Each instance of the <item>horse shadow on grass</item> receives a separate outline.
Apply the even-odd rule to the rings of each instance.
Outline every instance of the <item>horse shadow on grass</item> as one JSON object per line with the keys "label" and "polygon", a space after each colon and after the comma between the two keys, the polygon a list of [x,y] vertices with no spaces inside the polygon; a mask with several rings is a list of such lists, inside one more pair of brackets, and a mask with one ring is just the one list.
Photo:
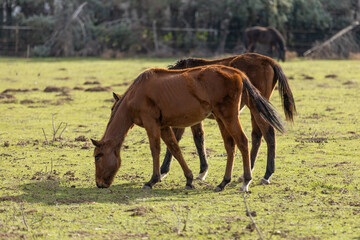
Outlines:
{"label": "horse shadow on grass", "polygon": [[191,197],[208,192],[214,192],[215,186],[209,184],[199,183],[197,184],[201,186],[193,190],[184,190],[180,185],[175,188],[168,189],[163,186],[158,186],[158,188],[150,189],[145,190],[141,189],[141,183],[137,182],[133,182],[120,184],[116,184],[106,189],[100,189],[95,186],[93,187],[78,187],[70,186],[59,180],[43,180],[35,182],[27,183],[19,186],[23,193],[16,197],[17,201],[25,201],[31,203],[41,203],[49,205],[56,205],[77,204],[75,203],[84,204],[109,203],[127,204],[132,203],[137,200],[155,202],[168,200],[169,198],[173,201],[182,201],[186,198]]}

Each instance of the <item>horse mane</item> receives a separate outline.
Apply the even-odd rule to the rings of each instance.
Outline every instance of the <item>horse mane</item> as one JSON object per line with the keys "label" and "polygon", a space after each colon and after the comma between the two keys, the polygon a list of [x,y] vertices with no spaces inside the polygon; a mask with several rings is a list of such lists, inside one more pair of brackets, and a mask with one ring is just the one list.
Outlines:
{"label": "horse mane", "polygon": [[233,56],[227,58],[215,60],[207,60],[200,58],[191,58],[181,59],[177,61],[174,65],[170,65],[169,64],[168,69],[172,70],[181,69],[191,68],[201,66],[215,64],[222,61],[226,60],[230,60],[237,56]]}
{"label": "horse mane", "polygon": [[170,65],[169,64],[168,69],[174,70],[175,69],[184,69],[184,68],[200,66],[207,65],[209,61],[204,59],[198,58],[189,58],[185,59],[181,59],[177,61],[174,65]]}
{"label": "horse mane", "polygon": [[268,30],[273,33],[276,37],[281,50],[285,50],[285,41],[283,37],[279,31],[273,27],[268,27]]}

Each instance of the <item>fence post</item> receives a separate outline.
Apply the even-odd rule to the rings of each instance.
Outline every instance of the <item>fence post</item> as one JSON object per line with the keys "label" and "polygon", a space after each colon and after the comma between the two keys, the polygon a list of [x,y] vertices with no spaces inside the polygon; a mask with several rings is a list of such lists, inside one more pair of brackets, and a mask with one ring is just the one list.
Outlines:
{"label": "fence post", "polygon": [[155,48],[155,52],[158,53],[159,48],[158,44],[157,33],[156,24],[156,20],[154,20],[153,23],[153,32],[154,42]]}
{"label": "fence post", "polygon": [[19,27],[20,26],[16,25],[15,30],[15,56],[19,55],[18,54],[18,50],[19,36]]}

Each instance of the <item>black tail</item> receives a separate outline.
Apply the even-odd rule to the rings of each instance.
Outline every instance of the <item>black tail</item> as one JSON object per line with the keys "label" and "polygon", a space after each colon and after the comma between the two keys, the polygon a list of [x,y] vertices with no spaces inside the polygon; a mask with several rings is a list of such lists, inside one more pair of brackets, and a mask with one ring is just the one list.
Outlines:
{"label": "black tail", "polygon": [[275,83],[278,78],[279,83],[278,84],[279,93],[282,100],[282,103],[284,111],[286,118],[286,120],[293,122],[293,118],[296,113],[296,108],[295,103],[292,92],[289,85],[288,80],[280,65],[274,62],[272,62],[272,66],[275,73],[274,79]]}
{"label": "black tail", "polygon": [[247,78],[243,78],[243,85],[244,89],[248,92],[249,97],[254,103],[261,116],[272,126],[282,133],[286,131],[285,130],[283,123],[279,114],[278,113],[269,101],[261,95],[259,91],[255,88]]}

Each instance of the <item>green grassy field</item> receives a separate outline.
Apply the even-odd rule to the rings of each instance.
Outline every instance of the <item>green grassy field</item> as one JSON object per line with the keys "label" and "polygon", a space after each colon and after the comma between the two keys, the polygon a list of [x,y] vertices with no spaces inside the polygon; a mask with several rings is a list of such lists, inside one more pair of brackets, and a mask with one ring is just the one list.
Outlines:
{"label": "green grassy field", "polygon": [[[152,161],[146,133],[141,127],[135,127],[129,132],[121,152],[122,166],[110,188],[101,190],[95,187],[93,148],[88,138],[100,139],[109,120],[112,95],[112,90],[121,94],[142,70],[151,67],[167,67],[175,59],[137,59],[115,60],[83,59],[6,59],[0,58],[0,92],[7,92],[0,95],[0,239],[68,239],[72,238],[89,239],[177,239],[260,239],[259,235],[246,212],[244,197],[249,208],[257,214],[253,218],[264,239],[360,239],[360,97],[360,61],[315,61],[295,60],[281,64],[290,81],[296,102],[298,114],[293,125],[288,124],[286,133],[277,135],[276,171],[271,180],[271,184],[266,186],[258,184],[265,172],[266,158],[266,142],[262,143],[253,175],[254,179],[250,186],[250,193],[244,194],[239,192],[240,183],[235,180],[242,174],[242,162],[240,154],[236,155],[233,180],[223,192],[213,192],[214,188],[221,182],[225,169],[226,155],[216,121],[204,120],[210,173],[204,182],[195,182],[196,190],[184,191],[185,179],[178,163],[174,160],[169,176],[151,190],[141,190],[142,185],[151,178],[152,170]],[[187,129],[180,144],[185,158],[195,175],[199,170],[199,162],[190,129]],[[249,139],[251,130],[249,113],[246,108],[239,117]],[[279,95],[276,90],[271,100],[283,116]],[[103,91],[85,91],[95,87],[103,87]],[[55,87],[53,92],[44,92],[51,86]],[[166,148],[162,145],[162,157]]]}

